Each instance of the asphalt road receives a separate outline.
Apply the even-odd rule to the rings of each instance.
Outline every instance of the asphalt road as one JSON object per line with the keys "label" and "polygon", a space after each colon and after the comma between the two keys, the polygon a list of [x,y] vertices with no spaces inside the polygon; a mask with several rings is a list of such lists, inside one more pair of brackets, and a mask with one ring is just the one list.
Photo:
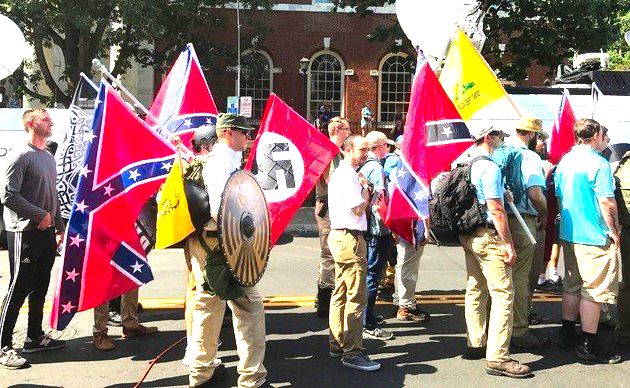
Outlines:
{"label": "asphalt road", "polygon": [[[535,374],[533,378],[519,381],[485,374],[483,361],[467,361],[460,358],[465,345],[465,326],[463,314],[463,290],[465,286],[465,271],[462,249],[456,246],[428,246],[422,259],[418,288],[419,296],[424,308],[433,315],[426,325],[396,321],[393,306],[379,303],[378,308],[388,319],[385,327],[396,334],[396,339],[385,341],[366,340],[366,352],[382,363],[381,371],[368,373],[347,369],[327,356],[327,322],[314,316],[312,305],[318,248],[318,238],[308,235],[308,230],[298,228],[304,237],[295,237],[290,243],[274,248],[267,271],[259,285],[260,293],[266,298],[267,348],[265,364],[269,372],[269,381],[273,387],[416,387],[569,386],[630,386],[630,361],[610,366],[594,366],[581,364],[572,353],[555,347],[539,352],[518,352],[513,357],[530,365]],[[141,301],[147,309],[141,315],[142,323],[159,326],[160,332],[150,337],[122,340],[120,328],[110,328],[117,349],[112,352],[98,352],[91,344],[92,311],[78,313],[68,329],[52,334],[68,341],[67,349],[29,355],[30,368],[16,371],[0,370],[0,387],[131,387],[140,379],[152,360],[165,349],[184,337],[182,304],[185,285],[185,271],[182,250],[154,251],[149,258],[156,279],[141,290]],[[175,387],[187,385],[187,369],[180,364],[184,353],[184,343],[180,342],[160,357],[151,370],[142,387]],[[555,339],[560,317],[560,305],[556,296],[539,295],[534,308],[548,320],[536,330]],[[219,354],[228,369],[229,377],[222,386],[235,386],[237,377],[236,368],[237,359],[231,327],[225,327],[221,335],[223,343]],[[4,293],[8,283],[7,251],[0,251],[0,293]],[[20,348],[25,335],[26,315],[21,313],[15,333],[15,347]],[[630,348],[620,349],[625,360],[630,360]]]}

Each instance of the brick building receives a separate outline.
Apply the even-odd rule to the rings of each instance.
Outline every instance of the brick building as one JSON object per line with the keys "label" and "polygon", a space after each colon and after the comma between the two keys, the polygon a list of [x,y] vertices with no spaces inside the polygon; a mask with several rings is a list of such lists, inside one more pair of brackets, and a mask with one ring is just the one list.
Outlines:
{"label": "brick building", "polygon": [[[332,5],[328,0],[284,0],[277,3],[271,11],[257,10],[241,10],[242,36],[255,36],[257,23],[269,29],[267,35],[256,44],[256,50],[243,49],[240,96],[253,96],[253,124],[257,124],[263,112],[268,95],[272,92],[278,95],[299,113],[312,122],[316,119],[318,108],[325,103],[331,103],[333,113],[349,118],[353,128],[358,128],[361,110],[366,100],[371,103],[373,115],[380,128],[392,127],[397,108],[406,113],[416,59],[415,52],[405,52],[403,48],[395,53],[396,42],[369,42],[367,36],[379,26],[391,26],[396,20],[394,5],[375,8],[375,14],[362,18],[348,11],[330,12]],[[219,110],[226,111],[227,97],[236,95],[236,63],[223,62],[218,67],[225,70],[206,75]],[[236,47],[236,9],[228,6],[224,9],[216,9],[217,15],[224,20],[225,26],[221,32],[208,37],[219,45]],[[531,73],[531,78],[524,85],[542,85],[545,70],[537,67]],[[163,75],[154,74],[156,92]],[[305,71],[299,69],[302,60]],[[245,42],[244,47],[251,47],[251,43]]]}
{"label": "brick building", "polygon": [[[378,122],[393,123],[393,116],[397,107],[406,112],[415,57],[405,52],[391,53],[394,42],[374,43],[368,41],[367,36],[378,26],[392,24],[395,19],[395,10],[393,6],[377,8],[377,14],[363,18],[347,12],[331,13],[329,2],[314,0],[289,0],[275,5],[272,11],[241,10],[242,36],[250,36],[255,33],[254,25],[259,22],[269,28],[268,35],[257,44],[256,52],[249,49],[243,50],[242,78],[240,96],[253,96],[253,121],[257,122],[263,112],[267,96],[273,91],[298,112],[313,122],[316,117],[318,108],[326,102],[331,104],[333,113],[349,118],[353,126],[358,126],[361,109],[366,101],[371,102],[373,116]],[[227,71],[206,75],[219,110],[226,110],[226,97],[236,95],[236,63],[222,63],[221,68]],[[223,32],[209,37],[218,44],[236,46],[236,11],[232,8],[216,10],[226,23]],[[162,75],[155,74],[155,91],[158,89]],[[300,61],[307,58],[306,71],[300,71]],[[253,76],[250,67],[265,69]]]}

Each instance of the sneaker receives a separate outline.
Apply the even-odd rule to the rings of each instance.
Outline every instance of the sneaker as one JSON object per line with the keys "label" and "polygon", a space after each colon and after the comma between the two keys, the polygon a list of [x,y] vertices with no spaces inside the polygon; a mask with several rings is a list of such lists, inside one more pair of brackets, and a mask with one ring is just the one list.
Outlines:
{"label": "sneaker", "polygon": [[48,334],[43,334],[41,337],[34,341],[27,338],[25,341],[22,351],[22,353],[33,353],[37,352],[50,350],[63,348],[66,346],[66,342],[61,340],[54,339]]}
{"label": "sneaker", "polygon": [[332,358],[341,358],[343,355],[343,350],[339,348],[337,348],[329,347],[329,356]]}
{"label": "sneaker", "polygon": [[26,367],[28,364],[26,359],[22,357],[13,349],[7,348],[9,347],[5,347],[0,350],[0,366],[9,369],[20,369]]}
{"label": "sneaker", "polygon": [[158,327],[148,327],[141,324],[139,324],[136,328],[132,329],[123,328],[123,333],[122,337],[124,338],[128,338],[133,337],[142,336],[155,333],[158,331]]}
{"label": "sneaker", "polygon": [[107,325],[110,326],[114,327],[118,327],[122,326],[122,321],[121,314],[117,312],[111,311],[108,314],[108,318]]}
{"label": "sneaker", "polygon": [[479,360],[485,358],[486,354],[486,347],[471,347],[467,346],[462,358],[466,360]]}
{"label": "sneaker", "polygon": [[111,351],[115,349],[115,346],[107,334],[103,333],[98,333],[100,334],[94,334],[92,341],[93,346],[97,349],[101,351]]}
{"label": "sneaker", "polygon": [[551,344],[551,340],[549,338],[536,335],[532,331],[528,331],[525,335],[518,337],[512,336],[511,341],[511,346],[518,348],[533,348],[540,349],[549,348]]}
{"label": "sneaker", "polygon": [[359,353],[352,356],[347,356],[342,358],[342,364],[347,367],[359,370],[366,371],[374,371],[379,370],[381,366],[380,363],[371,360],[368,356],[363,353]]}
{"label": "sneaker", "polygon": [[396,316],[398,320],[405,321],[411,321],[424,323],[428,321],[430,317],[430,313],[420,310],[416,309],[412,309],[405,307],[399,307]]}
{"label": "sneaker", "polygon": [[515,360],[510,360],[506,361],[487,361],[486,372],[491,375],[512,377],[513,378],[523,378],[530,377],[531,373],[529,367]]}
{"label": "sneaker", "polygon": [[536,289],[539,291],[543,292],[554,293],[559,293],[563,292],[563,285],[562,278],[559,278],[559,279],[555,281],[547,279],[541,284],[537,285]]}
{"label": "sneaker", "polygon": [[369,329],[363,328],[363,338],[368,338],[380,340],[388,340],[394,338],[394,334],[391,332],[382,329],[378,327],[373,328],[375,329]]}
{"label": "sneaker", "polygon": [[589,338],[585,336],[584,338],[578,346],[576,351],[578,358],[590,362],[602,364],[616,364],[622,361],[620,355],[609,350],[605,346],[601,346],[597,338]]}

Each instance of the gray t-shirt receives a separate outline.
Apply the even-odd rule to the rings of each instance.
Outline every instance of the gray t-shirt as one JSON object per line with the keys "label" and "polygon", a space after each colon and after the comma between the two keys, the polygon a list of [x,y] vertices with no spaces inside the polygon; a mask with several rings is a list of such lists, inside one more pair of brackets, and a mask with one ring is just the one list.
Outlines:
{"label": "gray t-shirt", "polygon": [[28,142],[20,146],[16,147],[9,158],[0,188],[0,199],[4,207],[4,218],[6,230],[14,232],[32,230],[43,220],[47,211],[53,218],[53,225],[60,233],[65,229],[61,215],[56,186],[56,163],[53,156],[46,150],[39,149]]}

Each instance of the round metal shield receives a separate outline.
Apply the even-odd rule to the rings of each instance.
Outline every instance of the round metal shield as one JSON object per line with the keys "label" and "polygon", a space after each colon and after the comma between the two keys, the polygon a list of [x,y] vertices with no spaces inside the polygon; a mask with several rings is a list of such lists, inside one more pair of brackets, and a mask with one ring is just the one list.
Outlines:
{"label": "round metal shield", "polygon": [[267,266],[269,254],[270,236],[270,222],[265,198],[261,187],[248,171],[238,170],[231,175],[226,184],[222,197],[218,217],[219,242],[223,251],[229,267],[234,278],[243,286],[253,286],[260,280]]}

